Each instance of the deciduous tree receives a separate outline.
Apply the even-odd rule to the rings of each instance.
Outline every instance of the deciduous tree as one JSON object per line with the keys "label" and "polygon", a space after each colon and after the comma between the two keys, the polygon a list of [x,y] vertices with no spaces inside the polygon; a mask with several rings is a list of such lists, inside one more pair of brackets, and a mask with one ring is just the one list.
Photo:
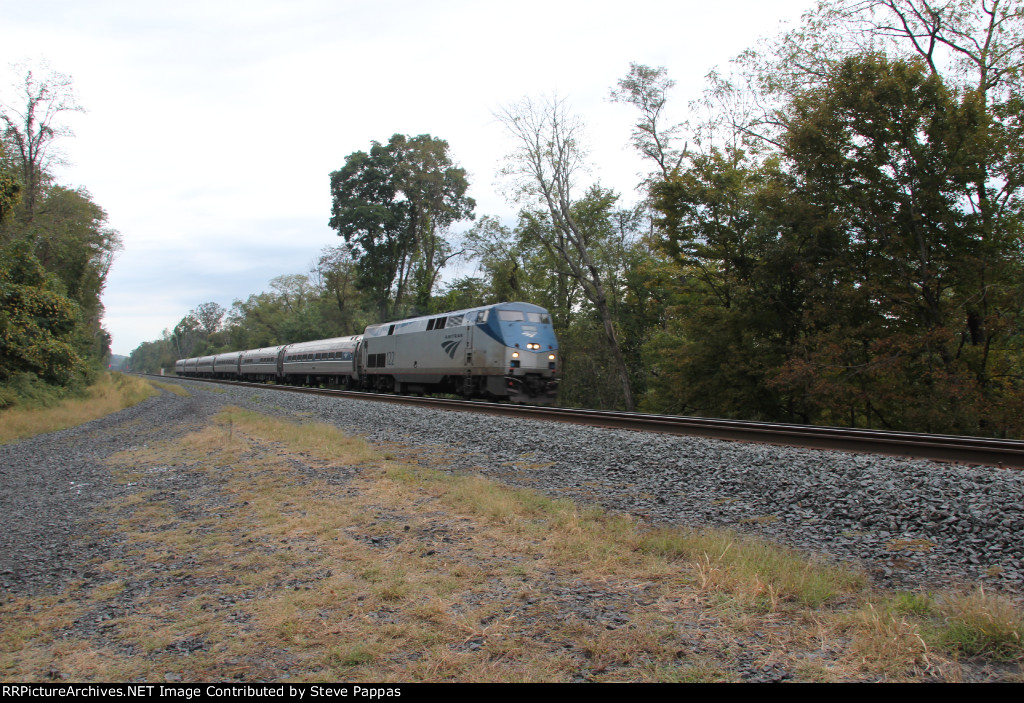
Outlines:
{"label": "deciduous tree", "polygon": [[[581,121],[569,112],[563,99],[551,98],[538,102],[528,98],[505,108],[496,115],[513,139],[516,146],[503,172],[511,178],[518,198],[541,208],[547,223],[538,219],[533,231],[537,239],[559,264],[558,276],[569,277],[579,285],[601,320],[605,340],[617,371],[624,406],[631,411],[635,406],[630,379],[612,313],[612,304],[596,253],[601,236],[600,229],[587,222],[584,213],[591,214],[590,206],[581,206],[583,198],[577,195],[577,180],[585,168],[586,152],[582,143],[583,129]],[[608,213],[615,199],[609,192],[595,187],[590,193],[592,204]]]}
{"label": "deciduous tree", "polygon": [[362,288],[372,291],[377,299],[382,319],[394,314],[402,307],[410,288],[414,288],[417,306],[427,306],[440,270],[455,255],[444,235],[448,227],[459,220],[471,218],[475,202],[465,194],[469,184],[464,170],[454,165],[449,155],[447,141],[426,135],[411,138],[396,133],[385,146],[375,141],[369,152],[355,152],[347,157],[344,167],[331,174],[332,216],[329,223],[350,246],[356,258]]}
{"label": "deciduous tree", "polygon": [[669,78],[666,67],[653,68],[637,63],[631,63],[628,75],[620,80],[610,94],[613,101],[632,105],[638,109],[640,116],[632,131],[632,144],[639,153],[657,164],[662,179],[680,166],[687,150],[675,148],[673,144],[683,125],[664,125],[664,114],[668,93],[676,83]]}
{"label": "deciduous tree", "polygon": [[3,139],[17,158],[24,190],[24,218],[30,222],[35,214],[37,200],[50,164],[61,162],[61,157],[52,144],[57,138],[73,135],[69,126],[60,123],[59,119],[64,113],[84,111],[75,97],[71,78],[44,65],[35,68],[17,64],[14,69],[24,74],[24,79],[0,98],[0,124],[4,125]]}
{"label": "deciduous tree", "polygon": [[5,381],[19,373],[31,373],[53,385],[68,385],[83,374],[84,365],[76,349],[75,335],[79,322],[77,305],[60,292],[60,286],[52,275],[47,273],[24,241],[17,241],[0,247],[0,381]]}

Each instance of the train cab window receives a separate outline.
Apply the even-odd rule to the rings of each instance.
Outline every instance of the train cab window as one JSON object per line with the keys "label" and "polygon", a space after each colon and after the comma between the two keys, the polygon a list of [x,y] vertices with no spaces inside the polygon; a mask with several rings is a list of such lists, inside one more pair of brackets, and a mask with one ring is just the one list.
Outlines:
{"label": "train cab window", "polygon": [[466,325],[471,325],[477,323],[478,311],[473,311],[466,314],[464,321]]}
{"label": "train cab window", "polygon": [[483,325],[487,322],[489,315],[489,310],[482,310],[477,312],[477,324]]}
{"label": "train cab window", "polygon": [[527,319],[531,322],[539,323],[544,324],[551,324],[550,315],[546,313],[527,313]]}
{"label": "train cab window", "polygon": [[520,311],[508,310],[498,310],[499,320],[512,322],[517,321],[524,321],[525,319],[524,313]]}

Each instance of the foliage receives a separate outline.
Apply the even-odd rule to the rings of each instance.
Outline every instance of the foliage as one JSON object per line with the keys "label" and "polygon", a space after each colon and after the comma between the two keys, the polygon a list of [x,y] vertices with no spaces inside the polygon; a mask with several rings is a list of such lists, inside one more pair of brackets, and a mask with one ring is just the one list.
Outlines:
{"label": "foliage", "polygon": [[120,247],[119,234],[107,226],[107,215],[84,188],[70,189],[55,182],[48,166],[62,162],[54,140],[72,133],[59,119],[65,113],[83,111],[75,100],[70,78],[47,68],[22,67],[24,79],[14,90],[0,95],[0,123],[4,127],[0,144],[0,245],[4,251],[2,265],[3,284],[0,329],[4,339],[0,362],[0,379],[8,379],[7,396],[20,395],[27,399],[37,396],[33,375],[49,385],[78,387],[103,366],[109,355],[110,336],[101,326],[103,307],[100,299],[114,255]]}
{"label": "foliage", "polygon": [[634,394],[613,311],[616,279],[609,280],[609,268],[602,266],[601,251],[615,232],[612,210],[619,196],[595,184],[581,197],[576,194],[577,180],[585,168],[586,152],[582,145],[583,123],[569,111],[565,101],[553,96],[540,102],[526,98],[496,114],[515,144],[503,173],[512,180],[516,200],[528,203],[519,216],[524,232],[547,252],[555,275],[559,302],[567,299],[571,288],[577,288],[598,316],[604,330],[604,341],[611,356],[621,392],[622,405],[629,411],[635,408]]}
{"label": "foliage", "polygon": [[74,302],[61,293],[54,277],[46,272],[40,263],[31,253],[27,242],[18,241],[0,248],[0,379],[5,381],[18,374],[34,374],[53,385],[67,385],[84,372],[83,364],[73,345],[79,311]]}
{"label": "foliage", "polygon": [[681,165],[685,152],[673,149],[671,145],[674,137],[681,131],[682,125],[662,127],[668,93],[676,83],[669,78],[665,67],[652,68],[638,63],[631,63],[629,74],[618,81],[617,88],[612,90],[611,97],[613,101],[632,105],[640,111],[640,118],[632,131],[632,143],[635,149],[645,157],[654,161],[659,168],[661,177],[666,177]]}
{"label": "foliage", "polygon": [[56,120],[63,113],[84,111],[75,98],[71,78],[43,64],[35,68],[25,65],[15,66],[25,78],[11,90],[18,97],[0,100],[0,122],[3,126],[3,139],[15,157],[20,178],[25,190],[23,216],[24,221],[30,222],[35,215],[37,198],[43,185],[49,180],[48,167],[53,163],[61,163],[60,155],[54,150],[53,143],[58,138],[72,135],[71,129]]}
{"label": "foliage", "polygon": [[1024,383],[1022,364],[1022,272],[1019,80],[1024,17],[1018,3],[840,2],[822,2],[801,27],[740,56],[737,74],[727,79],[717,74],[699,107],[712,117],[689,128],[696,150],[687,152],[679,167],[647,181],[659,217],[655,248],[670,270],[674,301],[668,321],[645,347],[649,376],[645,408],[714,415],[950,432],[1021,436]]}
{"label": "foliage", "polygon": [[411,291],[418,309],[425,310],[429,303],[440,271],[454,254],[444,235],[447,228],[457,221],[471,218],[475,202],[465,195],[468,185],[464,169],[455,166],[449,155],[447,142],[429,135],[410,137],[394,134],[385,146],[374,141],[369,152],[356,152],[347,156],[345,166],[331,174],[332,215],[329,223],[345,241],[354,256],[360,287],[371,292],[378,301],[381,318],[398,315]]}
{"label": "foliage", "polygon": [[[19,202],[20,196],[20,184],[14,176],[6,173],[0,173],[0,224]],[[0,158],[3,154],[3,146],[0,142]]]}

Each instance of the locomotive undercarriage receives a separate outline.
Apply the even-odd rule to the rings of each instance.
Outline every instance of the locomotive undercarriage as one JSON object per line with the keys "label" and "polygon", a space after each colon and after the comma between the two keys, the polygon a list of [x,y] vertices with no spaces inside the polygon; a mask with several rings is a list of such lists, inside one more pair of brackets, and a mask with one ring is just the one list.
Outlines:
{"label": "locomotive undercarriage", "polygon": [[518,404],[549,404],[554,402],[557,391],[558,381],[553,378],[545,378],[538,374],[527,374],[523,376],[505,376],[507,392],[506,396],[510,402]]}
{"label": "locomotive undercarriage", "polygon": [[392,375],[377,374],[364,377],[359,385],[362,389],[388,393],[419,395],[430,394],[448,394],[460,396],[467,399],[479,398],[523,404],[549,404],[554,401],[557,391],[557,380],[545,378],[538,374],[528,374],[524,376],[442,376],[437,382],[419,381],[402,381]]}
{"label": "locomotive undercarriage", "polygon": [[[488,375],[441,376],[439,380],[431,382],[421,378],[414,381],[401,381],[393,375],[387,374],[367,375],[358,380],[349,375],[323,375],[291,374],[282,378],[285,383],[310,387],[323,387],[414,395],[445,394],[460,396],[467,399],[478,398],[522,404],[552,404],[556,396],[559,381],[536,374],[496,376]],[[279,380],[269,375],[248,375],[245,379],[264,382],[274,382]]]}

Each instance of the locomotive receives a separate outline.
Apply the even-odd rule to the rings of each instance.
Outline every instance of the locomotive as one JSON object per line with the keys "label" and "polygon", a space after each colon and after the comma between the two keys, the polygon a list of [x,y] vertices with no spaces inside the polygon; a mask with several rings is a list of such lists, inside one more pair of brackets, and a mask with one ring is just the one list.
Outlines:
{"label": "locomotive", "polygon": [[341,337],[177,360],[175,371],[178,376],[274,382],[295,385],[336,385],[346,388],[405,394],[453,394],[468,398],[484,398],[531,404],[552,404],[558,385],[558,348],[549,313],[539,306],[520,302],[509,302],[371,325],[360,335]]}

